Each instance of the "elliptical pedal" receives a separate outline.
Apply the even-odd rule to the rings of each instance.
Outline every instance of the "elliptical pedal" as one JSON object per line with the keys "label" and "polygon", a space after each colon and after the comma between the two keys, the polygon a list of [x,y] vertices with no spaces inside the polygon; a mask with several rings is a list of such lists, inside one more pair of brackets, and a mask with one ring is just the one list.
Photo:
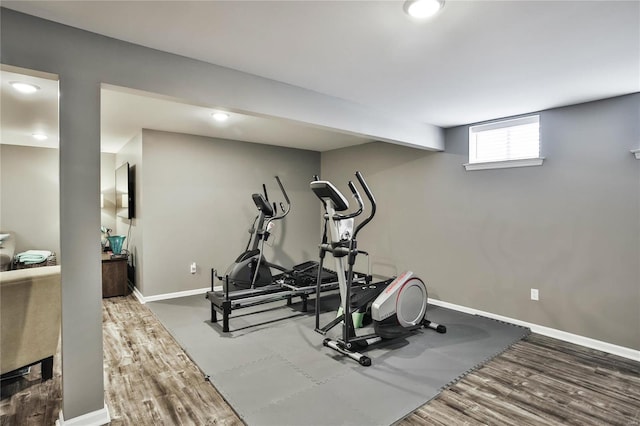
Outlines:
{"label": "elliptical pedal", "polygon": [[330,348],[335,350],[340,353],[347,356],[356,361],[363,366],[369,366],[372,364],[371,359],[367,356],[355,351],[345,348],[343,343],[339,341],[333,340],[328,338],[323,340],[323,345]]}
{"label": "elliptical pedal", "polygon": [[423,324],[424,328],[428,328],[432,329],[441,334],[443,334],[447,332],[446,326],[424,319]]}

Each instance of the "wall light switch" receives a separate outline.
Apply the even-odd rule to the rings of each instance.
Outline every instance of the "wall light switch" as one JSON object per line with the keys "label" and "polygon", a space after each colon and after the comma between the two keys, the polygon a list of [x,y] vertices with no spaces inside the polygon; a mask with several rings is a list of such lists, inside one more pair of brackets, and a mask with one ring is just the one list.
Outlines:
{"label": "wall light switch", "polygon": [[195,274],[197,271],[197,266],[195,262],[193,262],[190,266],[190,272],[191,274]]}

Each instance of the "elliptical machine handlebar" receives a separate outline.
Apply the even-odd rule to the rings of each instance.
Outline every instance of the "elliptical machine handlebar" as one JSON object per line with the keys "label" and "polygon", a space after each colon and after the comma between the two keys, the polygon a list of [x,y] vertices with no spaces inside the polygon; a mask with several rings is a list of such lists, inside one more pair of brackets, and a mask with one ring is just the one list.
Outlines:
{"label": "elliptical machine handlebar", "polygon": [[[371,204],[371,213],[368,218],[363,221],[359,223],[355,230],[353,237],[355,239],[359,231],[372,220],[376,213],[377,204],[373,195],[362,174],[358,171],[356,171],[355,175],[363,189],[368,199]],[[358,201],[362,207],[362,202],[358,193]]]}
{"label": "elliptical machine handlebar", "polygon": [[[287,193],[279,177],[276,174],[275,178],[287,204],[286,209],[283,204],[284,203],[280,203],[280,208],[283,214],[274,216],[271,220],[276,220],[283,219],[289,212],[291,208],[291,203]],[[274,211],[278,211],[275,207],[275,203],[274,202]]]}
{"label": "elliptical machine handlebar", "polygon": [[340,214],[340,215],[336,214],[340,220],[352,218],[359,216],[363,211],[364,207],[361,196],[352,181],[348,181],[348,186],[352,193],[359,207],[357,211],[344,215]]}
{"label": "elliptical machine handlebar", "polygon": [[360,194],[355,186],[352,181],[348,181],[348,185],[351,191],[359,206],[360,214],[364,208],[364,206]]}

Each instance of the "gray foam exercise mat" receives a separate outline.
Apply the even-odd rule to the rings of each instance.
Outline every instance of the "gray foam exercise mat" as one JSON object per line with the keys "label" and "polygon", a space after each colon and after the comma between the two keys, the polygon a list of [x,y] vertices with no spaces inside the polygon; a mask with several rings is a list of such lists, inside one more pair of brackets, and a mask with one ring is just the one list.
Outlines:
{"label": "gray foam exercise mat", "polygon": [[[439,334],[432,330],[420,330],[409,336],[372,347],[365,352],[372,358],[372,366],[364,367],[322,345],[323,337],[314,331],[313,303],[309,304],[309,313],[300,312],[300,303],[285,307],[284,302],[276,302],[235,311],[230,320],[231,333],[223,333],[221,324],[210,324],[210,305],[203,295],[147,303],[151,310],[248,425],[315,425],[388,425],[398,421],[434,397],[447,385],[506,349],[529,333],[526,328],[430,305],[427,316],[430,320],[447,326],[447,334]],[[324,296],[322,305],[330,308],[338,302],[336,296]],[[321,321],[328,322],[336,313],[329,311],[321,315]]]}

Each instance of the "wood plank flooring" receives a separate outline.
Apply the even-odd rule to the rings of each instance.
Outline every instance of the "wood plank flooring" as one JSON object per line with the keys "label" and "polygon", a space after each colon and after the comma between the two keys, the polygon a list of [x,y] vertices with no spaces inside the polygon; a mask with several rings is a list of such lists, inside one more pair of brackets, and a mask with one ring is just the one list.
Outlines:
{"label": "wood plank flooring", "polygon": [[[477,370],[469,374],[400,422],[402,426],[425,425],[640,425],[640,363],[542,336],[532,334]],[[132,296],[109,298],[103,301],[103,315],[105,375],[105,397],[112,420],[111,425],[240,425],[242,421],[198,369],[149,310]],[[54,425],[61,406],[61,377],[59,357],[55,358],[53,379],[40,384],[40,367],[34,367],[26,377],[1,383],[0,425]]]}
{"label": "wood plank flooring", "polygon": [[204,380],[204,375],[191,360],[146,306],[139,304],[133,296],[125,298],[111,298],[103,300],[103,328],[106,400],[112,420],[111,425],[207,425],[220,424],[225,425],[242,424],[240,419],[210,383]]}
{"label": "wood plank flooring", "polygon": [[[105,398],[112,421],[110,425],[239,425],[244,424],[212,385],[204,379],[204,375],[190,359],[146,306],[142,305],[132,296],[103,299],[103,330]],[[34,367],[27,378],[2,384],[2,399],[0,403],[0,425],[33,426],[54,425],[61,407],[61,373],[59,357],[55,357],[53,379],[40,384],[40,367]]]}
{"label": "wood plank flooring", "polygon": [[438,397],[421,407],[401,422],[402,426],[431,424],[436,425],[474,425],[478,424],[509,425],[640,425],[640,363],[532,333],[528,338],[515,344],[505,352],[443,391]]}

